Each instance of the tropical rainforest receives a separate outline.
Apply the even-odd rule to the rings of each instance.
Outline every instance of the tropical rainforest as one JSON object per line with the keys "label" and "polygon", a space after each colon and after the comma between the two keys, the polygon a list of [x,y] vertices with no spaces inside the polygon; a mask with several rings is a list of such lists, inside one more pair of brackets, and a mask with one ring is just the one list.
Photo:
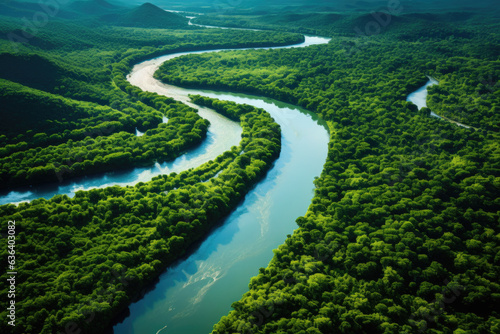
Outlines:
{"label": "tropical rainforest", "polygon": [[[249,279],[248,292],[232,304],[232,311],[213,326],[213,333],[500,333],[500,128],[500,12],[487,1],[466,7],[444,1],[421,6],[396,2],[357,2],[352,8],[329,7],[319,0],[310,10],[277,2],[275,7],[256,1],[219,10],[204,10],[194,23],[261,30],[210,29],[188,23],[184,16],[164,11],[152,4],[134,6],[95,0],[70,2],[53,8],[46,23],[28,26],[24,17],[34,17],[41,11],[38,3],[11,1],[0,3],[0,190],[5,191],[43,183],[56,183],[79,177],[173,160],[205,140],[210,123],[199,116],[195,108],[131,85],[126,79],[135,63],[164,54],[183,51],[297,44],[309,33],[332,37],[328,44],[291,49],[230,51],[180,57],[163,64],[154,76],[167,84],[257,94],[304,107],[327,122],[330,133],[327,162],[314,184],[314,196],[307,212],[296,220],[297,228],[275,252],[271,262]],[[243,132],[239,145],[197,168],[157,177],[133,186],[96,189],[23,203],[0,205],[2,224],[1,257],[6,269],[8,256],[16,253],[16,327],[8,325],[9,286],[1,285],[1,331],[9,333],[102,333],[113,324],[117,316],[175,261],[186,255],[233,211],[280,157],[281,128],[265,110],[196,95],[190,97],[195,104],[211,108],[241,125]],[[431,78],[439,83],[429,88],[427,107],[419,109],[406,98]],[[16,221],[16,247],[7,248],[6,224]],[[184,5],[186,10],[197,8],[194,0]],[[0,277],[6,283],[8,269]]]}

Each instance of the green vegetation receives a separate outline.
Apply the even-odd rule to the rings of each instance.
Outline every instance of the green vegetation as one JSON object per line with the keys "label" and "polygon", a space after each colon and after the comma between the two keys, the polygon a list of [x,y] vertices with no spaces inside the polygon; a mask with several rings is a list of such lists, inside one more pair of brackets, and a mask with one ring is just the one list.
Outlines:
{"label": "green vegetation", "polygon": [[499,87],[500,63],[496,62],[487,62],[475,59],[453,58],[446,63],[448,73],[441,75],[439,85],[430,87],[430,97],[428,103],[429,108],[430,108],[440,115],[467,125],[496,132],[500,131],[500,92]]}
{"label": "green vegetation", "polygon": [[[499,198],[500,184],[498,122],[499,39],[497,18],[492,14],[468,13],[406,13],[391,17],[391,22],[369,38],[358,36],[352,29],[364,27],[375,19],[369,14],[310,13],[240,17],[207,16],[203,22],[313,32],[336,36],[329,44],[301,49],[212,53],[175,59],[155,75],[160,79],[182,85],[243,91],[265,95],[306,107],[327,121],[331,131],[328,159],[321,176],[315,181],[315,194],[308,212],[297,220],[299,227],[276,252],[272,262],[250,281],[249,291],[214,328],[214,333],[494,333],[500,330]],[[209,125],[192,109],[170,99],[132,87],[125,78],[135,63],[164,53],[192,50],[293,44],[303,37],[288,33],[215,30],[184,26],[186,21],[147,5],[129,10],[99,0],[88,3],[72,2],[42,28],[24,34],[19,18],[37,11],[37,5],[12,1],[1,5],[3,15],[0,21],[0,135],[1,187],[12,187],[169,160],[202,141]],[[280,153],[280,128],[265,111],[193,95],[194,103],[210,107],[243,125],[241,144],[199,168],[160,177],[133,187],[99,189],[27,203],[0,206],[0,218],[16,222],[16,250],[23,258],[18,262],[16,328],[0,323],[2,333],[100,332],[168,266],[202,238],[240,203],[248,191],[262,178]],[[429,74],[441,82],[430,89],[429,106],[437,113],[480,129],[467,129],[429,116],[429,109],[417,110],[405,97],[426,82]],[[165,24],[182,30],[145,28]],[[7,288],[2,288],[0,302],[7,304]],[[7,258],[7,247],[1,248],[0,257]],[[147,135],[134,137],[135,127]],[[169,124],[160,123],[165,114]]]}
{"label": "green vegetation", "polygon": [[[412,39],[400,38],[411,30],[401,29],[372,38],[361,46],[344,38],[335,38],[327,45],[301,49],[236,52],[185,56],[164,65],[156,75],[163,80],[181,85],[243,91],[260,94],[297,104],[316,112],[329,123],[332,135],[328,159],[321,177],[316,180],[315,196],[307,214],[297,220],[299,227],[276,252],[272,262],[250,281],[249,292],[233,305],[234,310],[214,327],[214,333],[422,333],[492,333],[498,331],[500,319],[497,309],[500,304],[499,265],[499,176],[498,106],[500,102],[496,82],[499,75],[498,53],[488,52],[500,45],[499,35],[492,32],[492,26],[481,27],[470,24],[461,28],[468,33],[461,37]],[[426,74],[437,78],[443,84],[430,89],[429,104],[438,114],[461,115],[457,110],[473,106],[478,108],[465,119],[482,130],[467,129],[429,116],[429,109],[418,110],[406,100],[407,95],[427,82]],[[435,34],[432,26],[427,29],[427,37]]]}
{"label": "green vegetation", "polygon": [[[256,13],[251,12],[235,13],[231,15],[211,14],[199,16],[193,22],[197,24],[233,27],[289,31],[311,34],[340,37],[354,37],[363,38],[384,33],[392,33],[397,39],[414,40],[421,40],[430,39],[441,40],[451,36],[460,37],[471,37],[470,28],[479,26],[487,31],[494,30],[497,20],[498,13],[490,9],[486,11],[463,11],[456,9],[450,12],[416,13],[408,10],[409,3],[395,2],[385,2],[369,14],[348,12],[324,11],[315,12],[310,10],[302,11],[271,12],[264,15],[260,12]],[[468,24],[464,27],[464,21]]]}
{"label": "green vegetation", "polygon": [[[208,128],[208,121],[202,119],[191,109],[181,104],[164,103],[166,99],[156,98],[156,106],[163,105],[159,110],[169,118],[168,124],[161,124],[161,114],[149,108],[144,107],[145,114],[135,118],[131,117],[138,111],[126,109],[122,112],[90,103],[77,102],[59,96],[18,87],[14,84],[8,84],[4,92],[4,100],[9,107],[1,111],[10,122],[6,123],[7,132],[0,138],[17,142],[6,145],[0,149],[0,172],[1,188],[38,183],[54,183],[66,178],[112,170],[117,170],[137,166],[150,165],[152,161],[164,161],[171,160],[189,148],[200,143],[205,136]],[[136,125],[141,129],[153,127],[140,137],[134,135]],[[9,132],[22,133],[22,128],[29,129],[26,135],[9,136]],[[39,100],[40,104],[33,105],[27,101]],[[13,88],[18,88],[17,92],[8,92]],[[60,118],[46,119],[47,115]]]}
{"label": "green vegetation", "polygon": [[391,4],[404,4],[405,11],[410,12],[435,12],[465,10],[471,11],[478,10],[486,10],[491,11],[495,10],[496,0],[477,0],[473,2],[466,0],[441,0],[437,1],[429,0],[414,0],[405,2],[380,0],[366,0],[362,1],[342,0],[331,1],[327,0],[317,0],[313,1],[307,0],[249,0],[243,1],[235,0],[231,1],[221,0],[160,0],[155,3],[179,10],[208,13],[223,13],[227,15],[254,15],[299,13],[340,12],[365,13],[379,10]]}

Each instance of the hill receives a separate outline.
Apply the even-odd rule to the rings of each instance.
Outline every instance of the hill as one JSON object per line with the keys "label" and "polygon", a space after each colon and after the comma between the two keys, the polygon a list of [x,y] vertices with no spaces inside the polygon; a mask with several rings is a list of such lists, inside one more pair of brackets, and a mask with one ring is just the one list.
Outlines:
{"label": "hill", "polygon": [[[360,1],[342,0],[331,1],[325,0],[276,0],[272,1],[262,0],[232,1],[208,0],[157,0],[155,3],[160,6],[168,6],[168,8],[184,11],[188,11],[209,13],[244,14],[249,12],[274,13],[279,14],[291,9],[296,13],[301,13],[325,11],[340,12],[369,12],[387,8],[389,4],[395,4],[396,2],[384,0],[364,0]],[[486,9],[489,11],[497,7],[497,0],[478,0],[473,2],[466,0],[441,0],[437,1],[425,0],[415,0],[411,1],[400,1],[401,5],[405,8],[405,12],[435,12],[455,10],[482,10]]]}
{"label": "hill", "polygon": [[4,65],[0,69],[0,77],[6,79],[26,85],[34,88],[52,90],[61,75],[69,75],[70,73],[65,71],[54,63],[43,57],[36,54],[20,55],[5,53],[0,53],[0,62]]}
{"label": "hill", "polygon": [[[16,19],[30,18],[41,12],[47,12],[50,19],[48,23],[59,22],[69,20],[73,23],[85,26],[113,25],[115,26],[170,29],[175,28],[183,28],[190,27],[188,24],[188,19],[181,15],[166,11],[150,3],[145,3],[139,6],[127,7],[113,4],[105,0],[77,0],[54,8],[31,2],[15,1],[11,1],[0,3],[0,17],[2,17],[2,21],[10,21]],[[47,40],[50,40],[51,36],[47,36]]]}
{"label": "hill", "polygon": [[117,25],[131,27],[154,28],[161,28],[165,29],[178,28],[183,28],[188,27],[188,19],[178,14],[166,11],[150,3],[145,3],[140,6],[124,13],[108,15],[103,16],[102,19],[110,23]]}
{"label": "hill", "polygon": [[68,9],[75,11],[79,13],[91,15],[100,15],[121,9],[123,8],[110,3],[105,0],[80,0],[72,2],[68,5]]}
{"label": "hill", "polygon": [[44,7],[43,5],[36,2],[14,1],[2,1],[0,4],[0,15],[2,16],[16,18],[21,18],[25,17],[30,18],[37,12],[41,12],[45,13],[44,8],[47,10],[51,19],[57,18],[58,19],[73,19],[78,18],[77,14],[65,8],[61,8],[58,6],[56,10],[53,6],[48,6]]}

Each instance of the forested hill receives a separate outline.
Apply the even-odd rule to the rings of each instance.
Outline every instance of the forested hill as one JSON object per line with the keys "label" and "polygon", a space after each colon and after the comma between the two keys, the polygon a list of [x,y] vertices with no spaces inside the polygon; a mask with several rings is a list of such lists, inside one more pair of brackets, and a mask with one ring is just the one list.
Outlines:
{"label": "forested hill", "polygon": [[[213,13],[200,16],[196,18],[195,23],[210,25],[223,25],[232,27],[282,30],[339,37],[356,37],[360,39],[368,37],[391,34],[400,39],[416,41],[422,39],[445,39],[452,36],[457,37],[471,37],[475,34],[470,30],[475,26],[480,26],[488,31],[498,30],[498,16],[499,11],[495,9],[471,11],[457,9],[450,11],[437,11],[429,13],[412,12],[402,4],[396,4],[398,6],[381,8],[378,12],[367,13],[335,12],[318,12],[314,11],[269,13],[263,14],[255,12],[223,14]],[[476,34],[481,32],[477,29]]]}
{"label": "forested hill", "polygon": [[[113,4],[104,0],[77,0],[75,1],[65,2],[56,6],[46,6],[30,2],[14,1],[10,1],[0,4],[1,14],[4,20],[10,18],[26,18],[29,23],[30,18],[36,18],[37,13],[44,13],[38,15],[45,15],[52,21],[68,21],[77,22],[83,25],[90,25],[93,27],[103,25],[108,25],[134,27],[170,29],[175,28],[190,28],[188,25],[188,19],[178,14],[166,11],[151,3],[145,3],[138,6],[136,3],[126,6],[123,4],[119,5]],[[29,25],[24,21],[27,28],[33,30],[32,32],[38,31],[37,26]]]}
{"label": "forested hill", "polygon": [[181,10],[186,10],[196,12],[233,14],[238,13],[243,14],[251,12],[256,12],[261,15],[268,13],[280,14],[287,13],[300,13],[316,11],[317,12],[347,12],[356,13],[377,11],[396,4],[404,6],[406,11],[411,12],[428,12],[456,10],[460,10],[493,9],[497,4],[497,0],[479,0],[475,1],[463,0],[423,0],[401,1],[373,0],[316,0],[312,1],[306,0],[248,0],[244,1],[240,0],[229,1],[213,0],[157,0],[155,4]]}
{"label": "forested hill", "polygon": [[166,11],[150,3],[145,3],[134,9],[125,13],[104,16],[100,18],[107,22],[123,26],[151,28],[184,28],[188,27],[188,19],[185,17],[178,14]]}

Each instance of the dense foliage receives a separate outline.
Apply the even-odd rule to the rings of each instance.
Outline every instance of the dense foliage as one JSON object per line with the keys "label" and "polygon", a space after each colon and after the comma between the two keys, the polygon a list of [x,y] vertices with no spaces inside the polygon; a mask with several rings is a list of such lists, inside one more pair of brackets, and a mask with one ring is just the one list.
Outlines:
{"label": "dense foliage", "polygon": [[[296,221],[300,228],[280,246],[270,264],[251,280],[248,291],[239,302],[233,304],[234,310],[214,327],[214,333],[375,333],[464,333],[494,333],[500,329],[499,232],[498,194],[500,190],[498,124],[498,54],[476,52],[491,49],[499,44],[498,34],[483,33],[472,38],[424,39],[418,43],[402,40],[399,32],[374,38],[357,50],[343,39],[334,39],[327,45],[301,49],[223,53],[182,57],[172,61],[156,75],[163,80],[187,86],[212,87],[257,93],[298,104],[316,112],[329,122],[332,134],[328,159],[321,177],[316,182],[315,196],[307,214]],[[428,81],[425,75],[432,75],[444,84],[431,88],[429,100],[434,111],[453,118],[468,98],[479,108],[466,119],[482,129],[468,129],[430,116],[427,108],[420,110],[406,100],[407,95]],[[488,86],[482,82],[481,75],[490,79]],[[480,28],[467,26],[473,32]]]}
{"label": "dense foliage", "polygon": [[[3,124],[6,129],[1,138],[5,141],[16,142],[0,148],[0,188],[39,183],[54,183],[66,178],[111,170],[116,170],[135,166],[150,165],[152,161],[164,161],[173,159],[188,148],[201,142],[207,133],[208,121],[202,119],[191,109],[181,104],[167,103],[168,99],[156,98],[156,105],[162,113],[156,112],[151,108],[143,107],[144,113],[137,117],[137,110],[125,109],[121,112],[99,105],[71,100],[52,94],[28,89],[23,86],[6,82],[2,100],[5,104],[2,113],[7,121]],[[147,131],[144,136],[135,136],[136,127],[143,129],[153,128]],[[167,124],[161,124],[163,112],[169,120]],[[33,99],[40,102],[36,105],[32,104]]]}
{"label": "dense foliage", "polygon": [[[358,36],[353,28],[363,28],[375,20],[374,15],[300,14],[277,16],[225,18],[223,25],[255,26],[336,35],[329,45],[287,50],[228,52],[186,57],[172,61],[156,77],[183,85],[221,88],[262,94],[306,107],[328,121],[332,136],[323,173],[315,182],[315,195],[307,215],[296,219],[299,227],[276,252],[272,262],[250,281],[250,291],[233,305],[234,310],[214,327],[214,333],[416,333],[494,333],[500,330],[499,206],[498,77],[499,36],[497,18],[469,13],[427,14],[423,13],[395,16],[374,35]],[[202,140],[208,125],[191,109],[172,100],[133,88],[125,79],[135,62],[168,52],[236,47],[291,44],[301,40],[300,36],[282,33],[200,29],[195,27],[184,30],[142,29],[149,6],[119,15],[104,1],[73,5],[31,35],[22,33],[20,20],[1,16],[0,25],[0,130],[1,184],[15,185],[151,163],[157,159],[169,159]],[[279,155],[281,131],[265,111],[193,95],[193,100],[242,123],[243,134],[240,146],[193,170],[159,177],[132,187],[99,189],[27,203],[0,206],[0,218],[16,222],[18,261],[16,328],[1,323],[1,332],[24,333],[99,333],[171,263],[201,239],[235,207]],[[441,84],[430,89],[429,106],[438,114],[474,126],[467,129],[429,116],[429,109],[418,110],[405,96],[425,83],[428,74],[438,79]],[[37,4],[2,3],[2,12],[19,18],[37,11]],[[94,15],[104,7],[114,12],[107,19]],[[110,26],[110,21],[122,25],[124,17],[134,27]],[[5,306],[8,288],[2,288],[0,300]],[[221,22],[218,17],[206,17],[207,22]],[[0,256],[6,260],[8,248],[3,247]],[[87,17],[78,12],[84,9],[94,13]],[[136,138],[135,127],[147,134]]]}
{"label": "dense foliage", "polygon": [[[108,326],[116,315],[170,264],[184,254],[189,247],[198,241],[239,203],[245,195],[265,174],[280,153],[281,129],[264,110],[201,97],[193,97],[194,102],[211,107],[242,123],[243,131],[240,146],[199,167],[179,174],[160,176],[147,183],[141,183],[134,187],[98,189],[77,193],[74,199],[61,194],[50,200],[39,199],[27,204],[0,206],[0,215],[3,219],[16,221],[17,243],[16,251],[23,256],[18,264],[17,289],[22,292],[17,299],[16,327],[8,329],[10,333],[52,333],[80,329],[87,333],[98,333]],[[3,331],[7,330],[6,322],[2,322]],[[7,293],[3,293],[1,299],[5,300]],[[7,312],[1,311],[4,318]]]}
{"label": "dense foliage", "polygon": [[[409,10],[410,3],[397,1],[390,1],[381,4],[370,13],[331,12],[307,10],[303,11],[278,11],[263,15],[262,12],[245,12],[229,15],[218,13],[198,16],[193,22],[197,24],[245,28],[290,31],[328,36],[346,36],[361,39],[377,36],[381,34],[390,33],[399,39],[410,40],[422,40],[431,39],[440,40],[451,36],[458,37],[473,37],[470,28],[476,26],[489,30],[494,29],[494,25],[486,26],[497,22],[498,11],[490,9],[477,12],[457,9],[448,12],[436,11],[429,13],[420,13]],[[475,32],[482,33],[482,29]],[[465,27],[464,21],[468,21]],[[495,47],[492,43],[489,47]]]}

